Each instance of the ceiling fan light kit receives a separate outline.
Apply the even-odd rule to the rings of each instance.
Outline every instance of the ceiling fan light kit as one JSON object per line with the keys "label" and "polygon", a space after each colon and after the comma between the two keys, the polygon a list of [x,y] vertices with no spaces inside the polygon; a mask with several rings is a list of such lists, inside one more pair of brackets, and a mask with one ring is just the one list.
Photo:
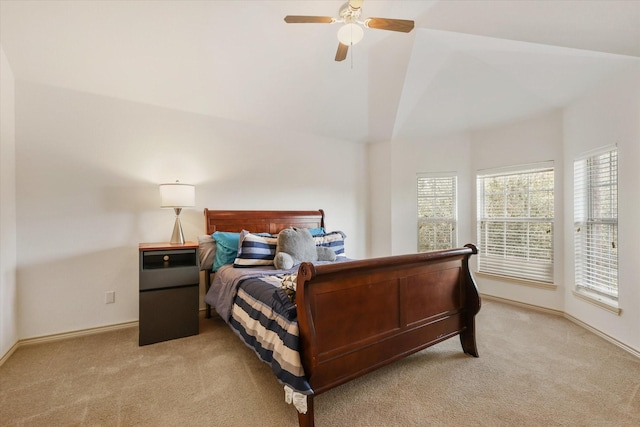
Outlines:
{"label": "ceiling fan light kit", "polygon": [[303,16],[289,15],[284,18],[285,22],[290,23],[332,23],[337,22],[345,24],[338,31],[337,35],[339,42],[338,49],[335,58],[336,62],[346,59],[348,47],[354,45],[363,39],[364,35],[363,27],[384,30],[409,33],[414,27],[414,21],[410,20],[406,20],[382,18],[369,18],[363,21],[359,20],[361,13],[361,8],[364,0],[350,0],[340,8],[339,18],[316,16]]}
{"label": "ceiling fan light kit", "polygon": [[364,31],[361,26],[353,23],[349,23],[344,25],[338,30],[337,37],[340,42],[345,45],[350,46],[354,45],[361,41],[364,35]]}

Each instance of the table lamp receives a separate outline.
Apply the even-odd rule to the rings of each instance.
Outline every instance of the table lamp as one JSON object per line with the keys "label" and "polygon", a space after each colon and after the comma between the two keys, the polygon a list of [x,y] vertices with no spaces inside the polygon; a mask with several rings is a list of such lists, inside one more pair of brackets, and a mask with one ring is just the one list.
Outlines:
{"label": "table lamp", "polygon": [[184,244],[185,241],[181,225],[179,216],[183,207],[191,207],[195,206],[195,185],[184,184],[177,181],[174,183],[162,184],[159,186],[161,198],[161,208],[173,208],[176,216],[174,227],[170,243],[173,244]]}

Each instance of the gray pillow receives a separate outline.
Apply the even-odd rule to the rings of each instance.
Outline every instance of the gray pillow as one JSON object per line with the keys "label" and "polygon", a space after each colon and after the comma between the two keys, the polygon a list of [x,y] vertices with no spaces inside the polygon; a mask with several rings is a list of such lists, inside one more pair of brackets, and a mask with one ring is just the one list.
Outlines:
{"label": "gray pillow", "polygon": [[216,243],[211,235],[200,235],[198,239],[199,248],[198,253],[199,258],[200,270],[206,270],[211,271],[213,268],[213,264],[216,251]]}

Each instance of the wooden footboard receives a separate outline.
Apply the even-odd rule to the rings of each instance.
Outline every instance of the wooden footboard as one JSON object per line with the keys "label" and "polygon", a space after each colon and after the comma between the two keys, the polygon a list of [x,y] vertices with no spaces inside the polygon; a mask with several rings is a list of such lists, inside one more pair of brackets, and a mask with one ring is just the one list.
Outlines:
{"label": "wooden footboard", "polygon": [[[474,318],[480,308],[480,298],[468,265],[469,256],[478,252],[475,246],[468,244],[465,248],[418,254],[388,257],[316,266],[304,262],[299,269],[296,297],[300,333],[302,362],[309,382],[316,395],[446,339],[459,335],[464,353],[477,357]],[[308,396],[307,414],[299,414],[300,426],[314,426],[313,396]]]}

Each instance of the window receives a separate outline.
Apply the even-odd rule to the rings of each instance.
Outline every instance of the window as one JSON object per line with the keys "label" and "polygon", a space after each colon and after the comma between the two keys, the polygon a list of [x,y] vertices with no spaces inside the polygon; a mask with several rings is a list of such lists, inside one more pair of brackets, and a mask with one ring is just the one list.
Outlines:
{"label": "window", "polygon": [[427,175],[419,175],[417,180],[418,196],[418,251],[423,252],[453,248],[457,246],[456,229],[457,214],[456,209],[457,176]]}
{"label": "window", "polygon": [[480,272],[540,282],[553,283],[553,231],[554,209],[554,176],[553,163],[547,163],[500,170],[482,171],[477,178],[478,219],[477,224],[479,252],[478,259],[478,268]]}
{"label": "window", "polygon": [[605,298],[617,304],[618,294],[618,256],[617,185],[617,149],[611,147],[574,162],[575,275],[577,291]]}

